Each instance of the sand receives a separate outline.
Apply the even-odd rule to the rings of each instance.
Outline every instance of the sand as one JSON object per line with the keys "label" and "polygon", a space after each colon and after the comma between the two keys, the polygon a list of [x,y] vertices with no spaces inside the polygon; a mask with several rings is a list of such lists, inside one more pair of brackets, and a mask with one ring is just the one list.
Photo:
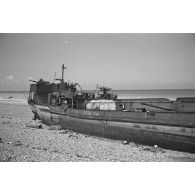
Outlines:
{"label": "sand", "polygon": [[32,121],[33,114],[28,106],[24,105],[0,104],[0,161],[3,162],[13,161],[20,162],[48,162],[52,161],[56,162],[60,161],[65,162],[85,161],[96,162],[139,162],[141,161],[146,162],[150,161],[155,162],[160,161],[195,161],[195,154],[183,152],[167,150],[133,143],[126,143],[122,141],[118,141],[85,135],[72,132],[67,129],[60,129],[43,125],[43,129],[25,127],[25,123],[33,122]]}

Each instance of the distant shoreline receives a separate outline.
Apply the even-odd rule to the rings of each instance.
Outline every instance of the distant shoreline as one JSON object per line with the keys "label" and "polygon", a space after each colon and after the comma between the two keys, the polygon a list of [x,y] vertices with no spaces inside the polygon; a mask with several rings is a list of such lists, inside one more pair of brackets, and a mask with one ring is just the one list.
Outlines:
{"label": "distant shoreline", "polygon": [[[195,90],[195,89],[111,89],[114,91],[182,91]],[[29,90],[23,91],[8,91],[2,90],[4,91],[0,91],[0,93],[25,93],[29,92]],[[83,91],[95,91],[95,89],[83,89]]]}
{"label": "distant shoreline", "polygon": [[28,91],[0,91],[0,93],[26,93],[30,91]]}

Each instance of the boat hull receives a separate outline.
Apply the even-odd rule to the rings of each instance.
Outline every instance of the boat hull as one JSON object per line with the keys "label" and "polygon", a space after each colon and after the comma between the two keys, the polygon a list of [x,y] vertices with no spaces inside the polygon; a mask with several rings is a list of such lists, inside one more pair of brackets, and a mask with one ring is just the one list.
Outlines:
{"label": "boat hull", "polygon": [[[64,128],[80,133],[85,134],[107,138],[130,141],[147,145],[157,145],[160,147],[170,149],[190,152],[195,153],[195,127],[185,127],[169,125],[142,123],[138,121],[134,122],[120,121],[109,120],[106,116],[106,118],[101,117],[101,114],[107,112],[101,112],[95,111],[94,117],[90,115],[91,113],[86,111],[86,115],[83,114],[83,112],[78,110],[74,111],[73,110],[66,113],[63,113],[52,111],[52,109],[46,106],[34,105],[34,109],[39,117],[45,124],[50,125],[60,125]],[[89,117],[86,116],[88,113]]]}

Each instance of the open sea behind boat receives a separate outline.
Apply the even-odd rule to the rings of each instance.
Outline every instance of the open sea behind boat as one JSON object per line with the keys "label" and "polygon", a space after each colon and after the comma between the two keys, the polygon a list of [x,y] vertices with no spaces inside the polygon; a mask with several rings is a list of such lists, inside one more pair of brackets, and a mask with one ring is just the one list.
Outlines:
{"label": "open sea behind boat", "polygon": [[0,103],[13,104],[23,105],[27,105],[27,101],[29,92],[25,91],[0,91]]}
{"label": "open sea behind boat", "polygon": [[[115,94],[118,94],[118,98],[122,99],[131,98],[167,98],[173,100],[174,100],[179,97],[195,97],[195,89],[177,89],[169,90],[171,89],[167,90],[113,90],[114,95]],[[27,105],[28,93],[30,92],[26,91],[0,91],[0,103],[18,104],[20,105],[22,104]],[[85,90],[88,91],[92,92],[92,90]]]}
{"label": "open sea behind boat", "polygon": [[165,90],[167,89],[162,90],[158,90],[154,89],[156,90],[113,90],[114,93],[118,94],[118,98],[124,99],[129,98],[167,98],[171,100],[174,100],[179,97],[195,97],[195,89],[171,89]]}

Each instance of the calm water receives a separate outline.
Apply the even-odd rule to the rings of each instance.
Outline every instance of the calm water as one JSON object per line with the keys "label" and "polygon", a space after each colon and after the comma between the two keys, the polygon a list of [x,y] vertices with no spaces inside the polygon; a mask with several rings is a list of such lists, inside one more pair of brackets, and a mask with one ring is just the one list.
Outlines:
{"label": "calm water", "polygon": [[27,101],[29,92],[25,91],[19,91],[15,92],[17,91],[1,92],[0,90],[0,103],[4,103],[17,104],[27,104]]}
{"label": "calm water", "polygon": [[[195,89],[187,89],[183,90],[181,89],[179,90],[113,90],[113,93],[118,94],[118,98],[124,98],[122,99],[129,98],[162,98],[175,99],[178,97],[195,97]],[[27,104],[28,92],[26,91],[20,91],[14,92],[8,91],[10,92],[0,92],[0,103],[11,103],[16,104],[14,103],[21,104]]]}
{"label": "calm water", "polygon": [[177,90],[113,90],[114,93],[118,94],[118,98],[161,98],[176,99],[178,97],[195,97],[195,89],[181,89]]}

